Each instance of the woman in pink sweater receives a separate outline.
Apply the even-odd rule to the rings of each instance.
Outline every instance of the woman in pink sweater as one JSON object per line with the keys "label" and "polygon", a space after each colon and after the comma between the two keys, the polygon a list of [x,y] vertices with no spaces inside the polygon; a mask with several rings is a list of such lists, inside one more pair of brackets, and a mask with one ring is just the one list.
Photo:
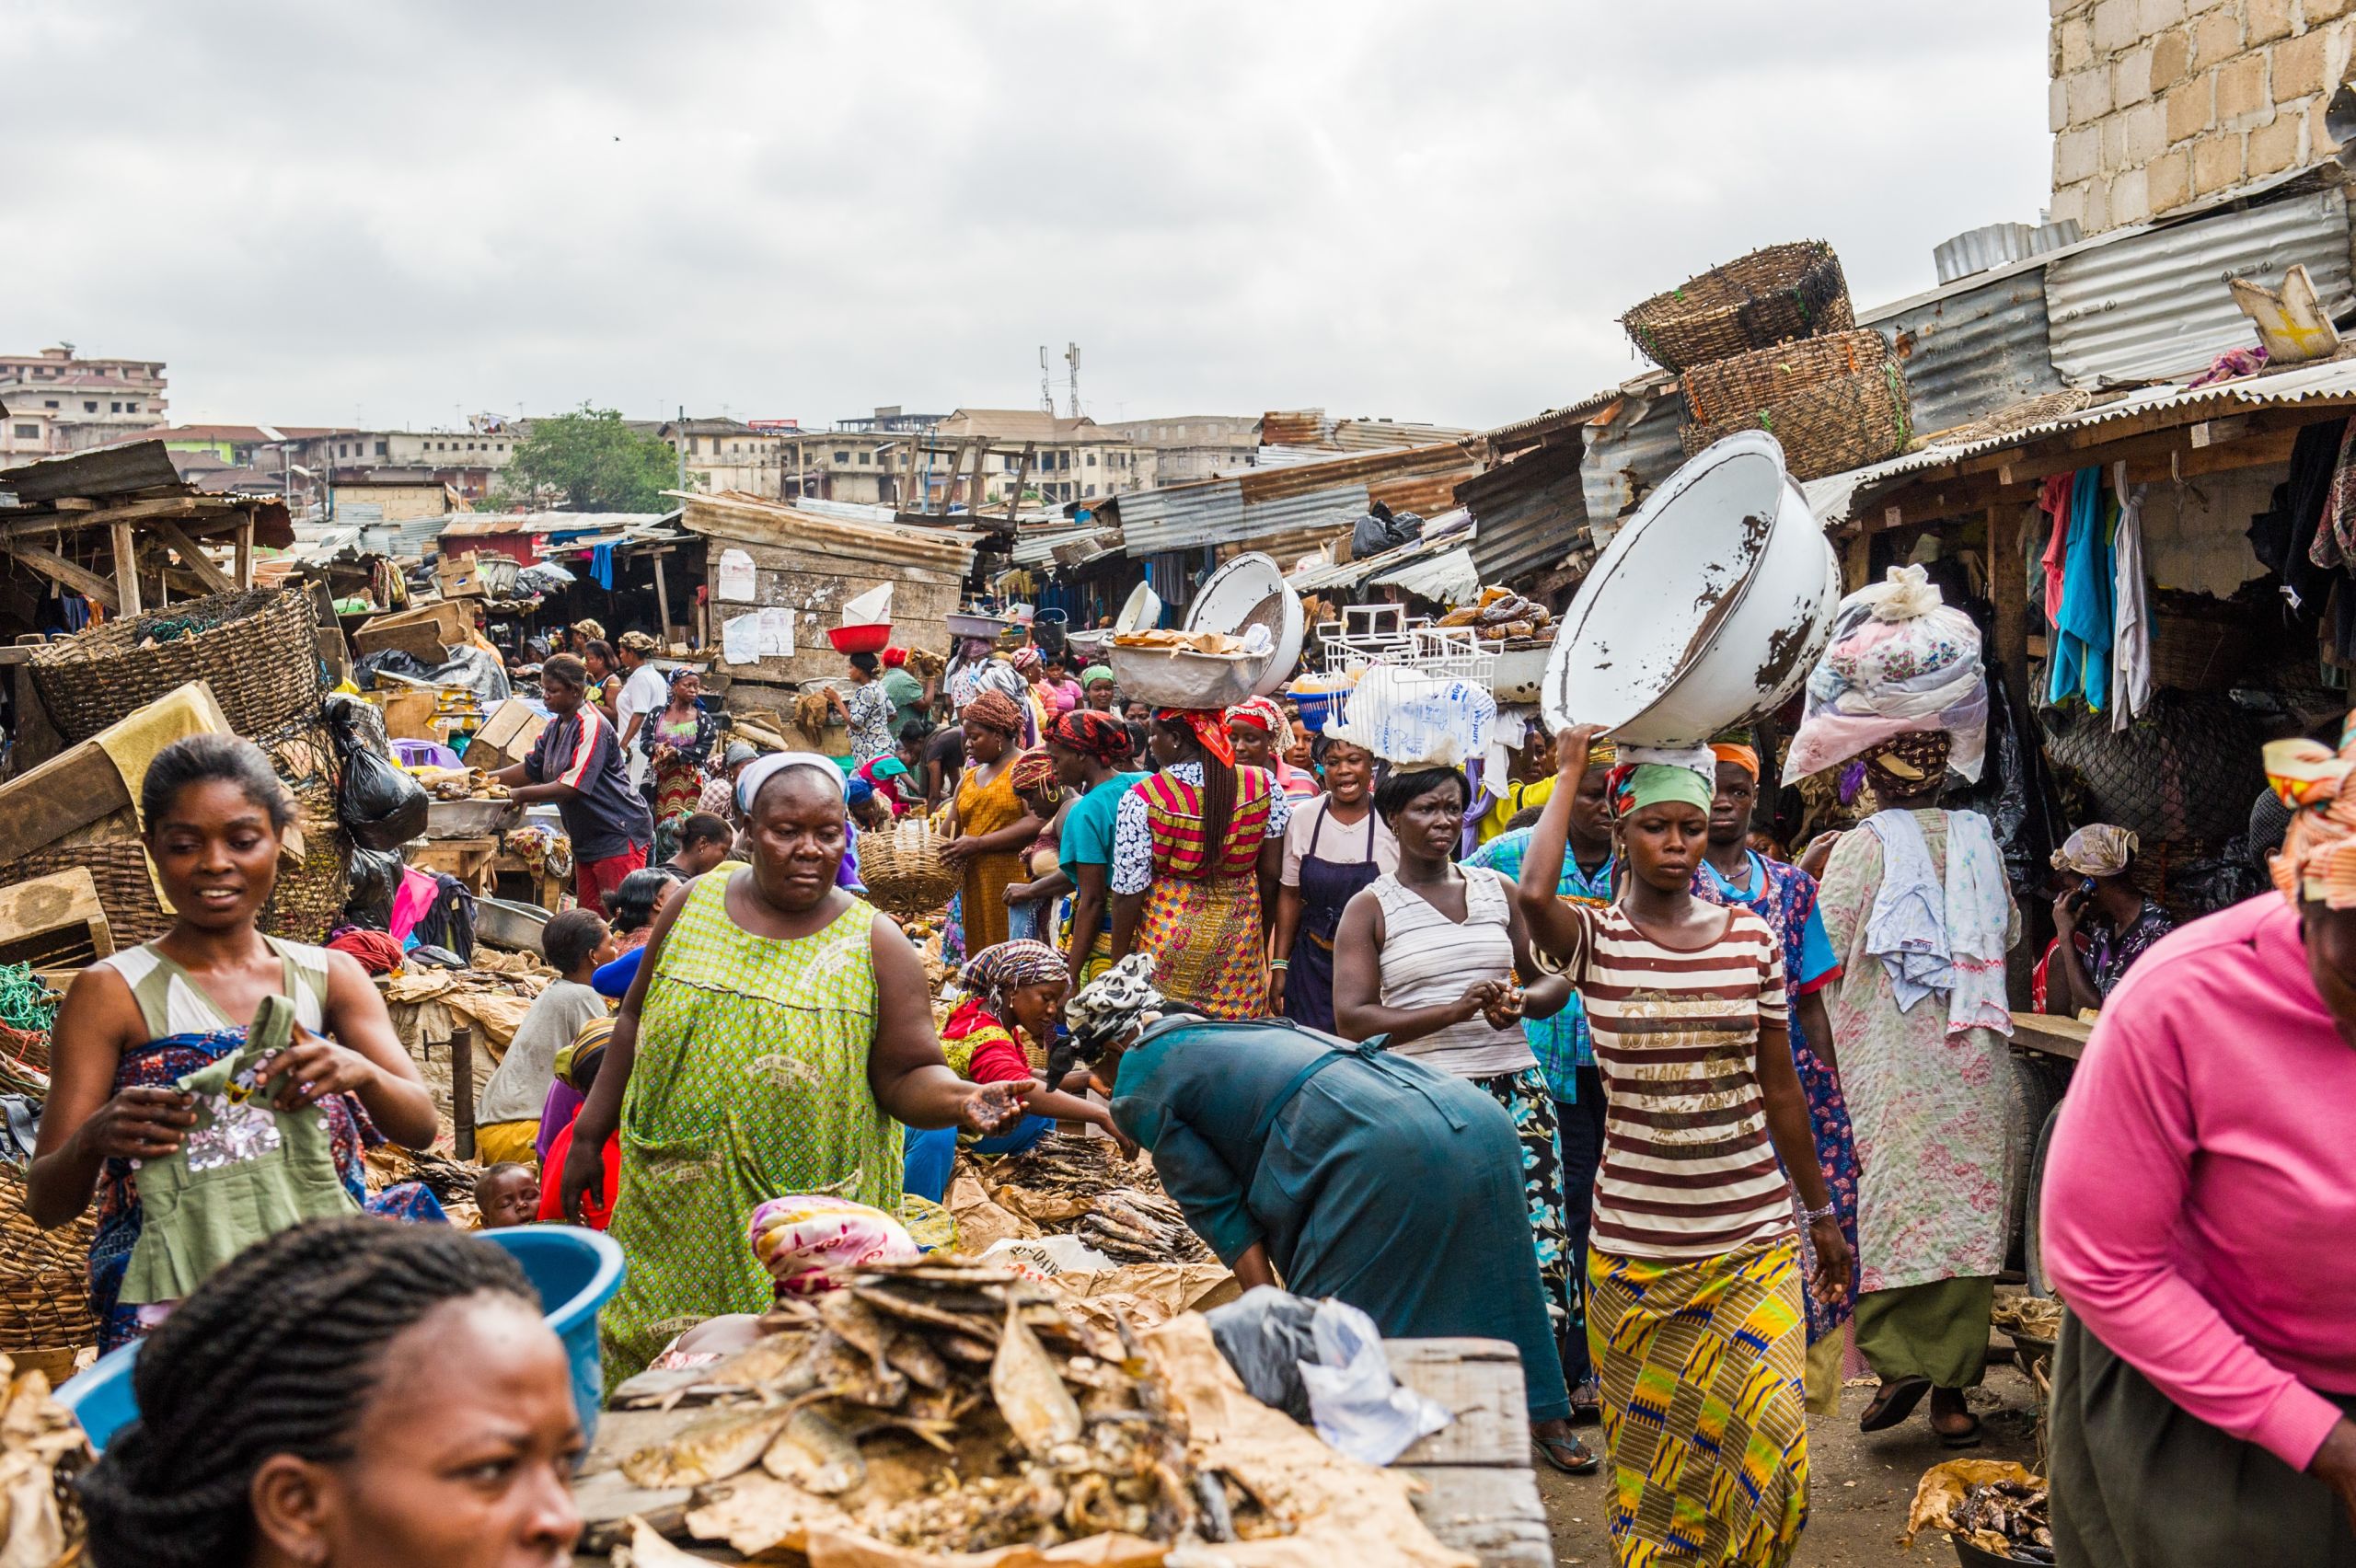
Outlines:
{"label": "woman in pink sweater", "polygon": [[2296,813],[2273,874],[2284,895],[2251,900],[2165,937],[2112,993],[2064,1102],[2047,1168],[2041,1219],[2048,1268],[2070,1310],[2057,1355],[2050,1415],[2052,1514],[2059,1562],[2096,1568],[2173,1568],[2178,1564],[2356,1562],[2356,734],[2336,755],[2311,741],[2268,747],[2269,779]]}

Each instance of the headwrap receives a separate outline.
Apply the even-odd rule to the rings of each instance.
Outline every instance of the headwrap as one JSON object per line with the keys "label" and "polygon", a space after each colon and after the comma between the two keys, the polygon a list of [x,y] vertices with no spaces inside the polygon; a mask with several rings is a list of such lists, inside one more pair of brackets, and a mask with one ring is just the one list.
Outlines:
{"label": "headwrap", "polygon": [[1952,750],[1953,737],[1945,730],[1923,730],[1902,732],[1865,754],[1863,760],[1870,771],[1878,771],[1898,784],[1918,786],[1927,780],[1934,783],[1945,776]]}
{"label": "headwrap", "polygon": [[1126,723],[1092,709],[1077,709],[1060,716],[1051,727],[1049,741],[1111,767],[1119,767],[1132,755],[1131,738]]}
{"label": "headwrap", "polygon": [[1012,667],[1019,673],[1026,676],[1034,675],[1043,668],[1045,660],[1041,651],[1034,645],[1025,645],[1011,655]]}
{"label": "headwrap", "polygon": [[876,786],[868,778],[854,778],[849,780],[846,790],[846,805],[855,807],[863,801],[873,798],[876,792]]}
{"label": "headwrap", "polygon": [[572,1040],[556,1052],[553,1063],[554,1077],[578,1091],[582,1087],[575,1078],[580,1069],[595,1062],[609,1045],[616,1023],[612,1016],[593,1019],[580,1027]]}
{"label": "headwrap", "polygon": [[746,742],[735,741],[730,743],[725,749],[722,758],[722,769],[736,767],[739,764],[752,762],[760,755],[756,747]]}
{"label": "headwrap", "polygon": [[2318,743],[2304,738],[2270,743],[2264,747],[2264,766],[2269,787],[2292,813],[2281,850],[2269,863],[2276,886],[2295,904],[2303,900],[2320,902],[2334,909],[2356,908],[2356,791],[2345,788],[2350,773],[2356,770],[2356,732],[2350,733],[2336,754]]}
{"label": "headwrap", "polygon": [[1616,762],[1608,778],[1608,792],[1619,817],[1655,803],[1682,801],[1708,813],[1715,798],[1715,754],[1707,747],[1679,750],[1630,746],[1623,761]]}
{"label": "headwrap", "polygon": [[1746,769],[1756,781],[1761,776],[1761,762],[1756,749],[1751,744],[1726,741],[1713,742],[1710,749],[1717,762],[1732,764]]}
{"label": "headwrap", "polygon": [[962,721],[969,728],[985,728],[1011,736],[1019,736],[1022,729],[1022,713],[1013,698],[995,689],[986,689],[979,692],[967,702],[961,714]]}
{"label": "headwrap", "polygon": [[1251,724],[1264,731],[1282,747],[1290,739],[1290,727],[1279,707],[1266,696],[1255,696],[1227,709],[1226,718],[1230,730],[1237,723]]}
{"label": "headwrap", "polygon": [[646,656],[657,651],[659,645],[652,636],[644,632],[633,630],[622,634],[618,640],[618,648]]}
{"label": "headwrap", "polygon": [[600,641],[606,640],[606,632],[601,623],[594,618],[584,617],[573,623],[572,629],[590,641]]}
{"label": "headwrap", "polygon": [[1117,678],[1110,667],[1101,664],[1091,664],[1083,669],[1080,675],[1080,683],[1084,690],[1101,682],[1108,684],[1117,684]]}
{"label": "headwrap", "polygon": [[1014,761],[1009,774],[1010,787],[1019,795],[1028,794],[1054,787],[1057,782],[1052,758],[1043,748],[1025,752]]}
{"label": "headwrap", "polygon": [[1164,1006],[1164,998],[1153,985],[1154,960],[1150,953],[1138,952],[1129,955],[1087,986],[1066,1003],[1065,1020],[1073,1036],[1084,1050],[1098,1050],[1126,1032],[1142,1013]]}
{"label": "headwrap", "polygon": [[1017,705],[1030,701],[1029,681],[1011,664],[1005,662],[994,660],[980,666],[976,676],[977,687],[985,691],[997,691]]}
{"label": "headwrap", "polygon": [[683,682],[689,679],[699,679],[703,672],[699,669],[691,665],[678,668],[672,671],[668,677],[667,685],[674,693]]}
{"label": "headwrap", "polygon": [[1184,728],[1191,732],[1206,752],[1231,767],[1234,762],[1232,742],[1227,729],[1225,709],[1160,708],[1155,710],[1156,721]]}
{"label": "headwrap", "polygon": [[780,752],[767,755],[748,765],[735,782],[735,797],[738,810],[748,817],[763,784],[773,775],[791,767],[810,767],[820,771],[828,777],[838,793],[847,790],[846,778],[840,767],[828,758],[814,753],[801,752]]}
{"label": "headwrap", "polygon": [[2070,870],[2085,877],[2110,877],[2123,872],[2140,847],[2137,834],[2111,824],[2096,824],[2077,830],[2050,857],[2052,867]]}
{"label": "headwrap", "polygon": [[880,655],[882,664],[888,668],[902,668],[906,663],[908,656],[907,649],[895,646],[887,646]]}
{"label": "headwrap", "polygon": [[1048,944],[1033,940],[1012,940],[989,946],[971,957],[960,973],[959,983],[968,992],[983,999],[988,1009],[1003,1018],[1011,994],[1021,987],[1068,978],[1068,971],[1066,956]]}

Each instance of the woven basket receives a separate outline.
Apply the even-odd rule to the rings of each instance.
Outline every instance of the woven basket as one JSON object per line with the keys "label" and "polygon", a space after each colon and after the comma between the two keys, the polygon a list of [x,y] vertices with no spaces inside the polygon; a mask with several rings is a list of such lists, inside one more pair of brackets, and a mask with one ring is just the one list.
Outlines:
{"label": "woven basket", "polygon": [[1753,352],[1685,371],[1680,382],[1690,421],[1704,426],[1740,421],[1809,387],[1879,367],[1891,359],[1888,342],[1876,330],[1865,329],[1838,332]]}
{"label": "woven basket", "polygon": [[2154,613],[2151,650],[2152,678],[2154,686],[2194,691],[2223,690],[2233,686],[2248,665],[2256,644],[2247,624],[2234,618],[2187,616],[2161,610]]}
{"label": "woven basket", "polygon": [[1668,371],[1679,372],[1792,340],[1849,330],[1855,323],[1839,259],[1828,244],[1813,241],[1767,248],[1704,273],[1628,311],[1621,320],[1638,349]]}
{"label": "woven basket", "polygon": [[1680,432],[1680,439],[1689,456],[1738,430],[1761,429],[1775,436],[1784,450],[1788,473],[1803,482],[1862,467],[1903,452],[1910,436],[1909,407],[1903,374],[1894,362],[1800,389],[1780,401],[1744,417],[1709,425],[1688,424]]}
{"label": "woven basket", "polygon": [[136,837],[43,848],[0,866],[0,887],[79,867],[89,870],[117,951],[167,933],[171,923],[156,896],[144,847]]}
{"label": "woven basket", "polygon": [[70,1350],[97,1342],[97,1326],[90,1306],[87,1270],[95,1222],[87,1212],[56,1230],[42,1230],[26,1213],[27,1190],[21,1170],[0,1161],[0,1352],[14,1356],[40,1351]]}
{"label": "woven basket", "polygon": [[963,872],[941,858],[940,849],[948,840],[921,821],[902,822],[886,830],[861,835],[857,845],[860,875],[872,903],[896,916],[911,917],[941,909],[963,884]]}
{"label": "woven basket", "polygon": [[285,940],[315,944],[324,941],[344,907],[350,894],[351,838],[333,815],[331,796],[323,811],[298,790],[303,808],[299,816],[306,850],[300,867],[291,867],[282,859],[272,893],[257,917],[260,930]]}
{"label": "woven basket", "polygon": [[206,680],[237,733],[257,736],[274,732],[319,703],[321,691],[314,611],[301,591],[255,589],[192,600],[125,621],[110,622],[64,640],[40,643],[29,654],[33,678],[52,722],[66,743],[84,741],[191,680]]}

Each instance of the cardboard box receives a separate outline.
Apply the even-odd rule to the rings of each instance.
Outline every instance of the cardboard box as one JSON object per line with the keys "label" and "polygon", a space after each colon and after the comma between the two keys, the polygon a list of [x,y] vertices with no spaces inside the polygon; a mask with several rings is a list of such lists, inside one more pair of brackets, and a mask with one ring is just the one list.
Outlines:
{"label": "cardboard box", "polygon": [[470,552],[456,558],[443,557],[435,568],[436,583],[445,600],[485,596],[488,591],[479,553]]}
{"label": "cardboard box", "polygon": [[384,692],[380,703],[389,738],[437,741],[441,738],[433,728],[439,700],[433,690],[416,687],[399,687]]}
{"label": "cardboard box", "polygon": [[466,645],[474,606],[468,604],[442,601],[395,614],[375,616],[362,626],[352,639],[357,655],[363,658],[389,648],[398,648],[431,666],[447,662],[450,648]]}
{"label": "cardboard box", "polygon": [[525,760],[549,721],[524,699],[510,698],[493,707],[463,752],[463,759],[468,767],[497,770]]}

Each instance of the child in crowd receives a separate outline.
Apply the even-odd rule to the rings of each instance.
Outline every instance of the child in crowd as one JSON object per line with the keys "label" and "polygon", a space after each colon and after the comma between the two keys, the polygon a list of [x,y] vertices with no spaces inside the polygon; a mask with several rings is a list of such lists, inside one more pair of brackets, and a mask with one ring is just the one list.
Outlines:
{"label": "child in crowd", "polygon": [[[573,1042],[557,1055],[554,1065],[555,1084],[549,1091],[549,1115],[543,1122],[543,1131],[557,1124],[542,1152],[543,1170],[560,1172],[572,1148],[574,1125],[586,1095],[592,1088],[613,1032],[612,1020],[600,1019],[584,1025]],[[604,1173],[599,1191],[583,1195],[583,1222],[593,1229],[606,1228],[618,1183],[619,1148],[618,1133],[608,1138],[604,1153]],[[549,1181],[538,1201],[538,1219],[560,1224],[566,1220],[560,1207],[560,1182]]]}
{"label": "child in crowd", "polygon": [[531,1224],[543,1205],[540,1182],[529,1166],[512,1161],[502,1161],[490,1165],[477,1177],[473,1194],[479,1217],[479,1228],[487,1230]]}
{"label": "child in crowd", "polygon": [[617,945],[604,920],[593,911],[576,908],[554,916],[543,930],[542,947],[547,962],[562,976],[534,1000],[480,1097],[477,1135],[478,1156],[488,1163],[530,1160],[552,1078],[557,1050],[571,1043],[584,1023],[606,1016],[606,1004],[590,984],[599,965],[616,956]]}

